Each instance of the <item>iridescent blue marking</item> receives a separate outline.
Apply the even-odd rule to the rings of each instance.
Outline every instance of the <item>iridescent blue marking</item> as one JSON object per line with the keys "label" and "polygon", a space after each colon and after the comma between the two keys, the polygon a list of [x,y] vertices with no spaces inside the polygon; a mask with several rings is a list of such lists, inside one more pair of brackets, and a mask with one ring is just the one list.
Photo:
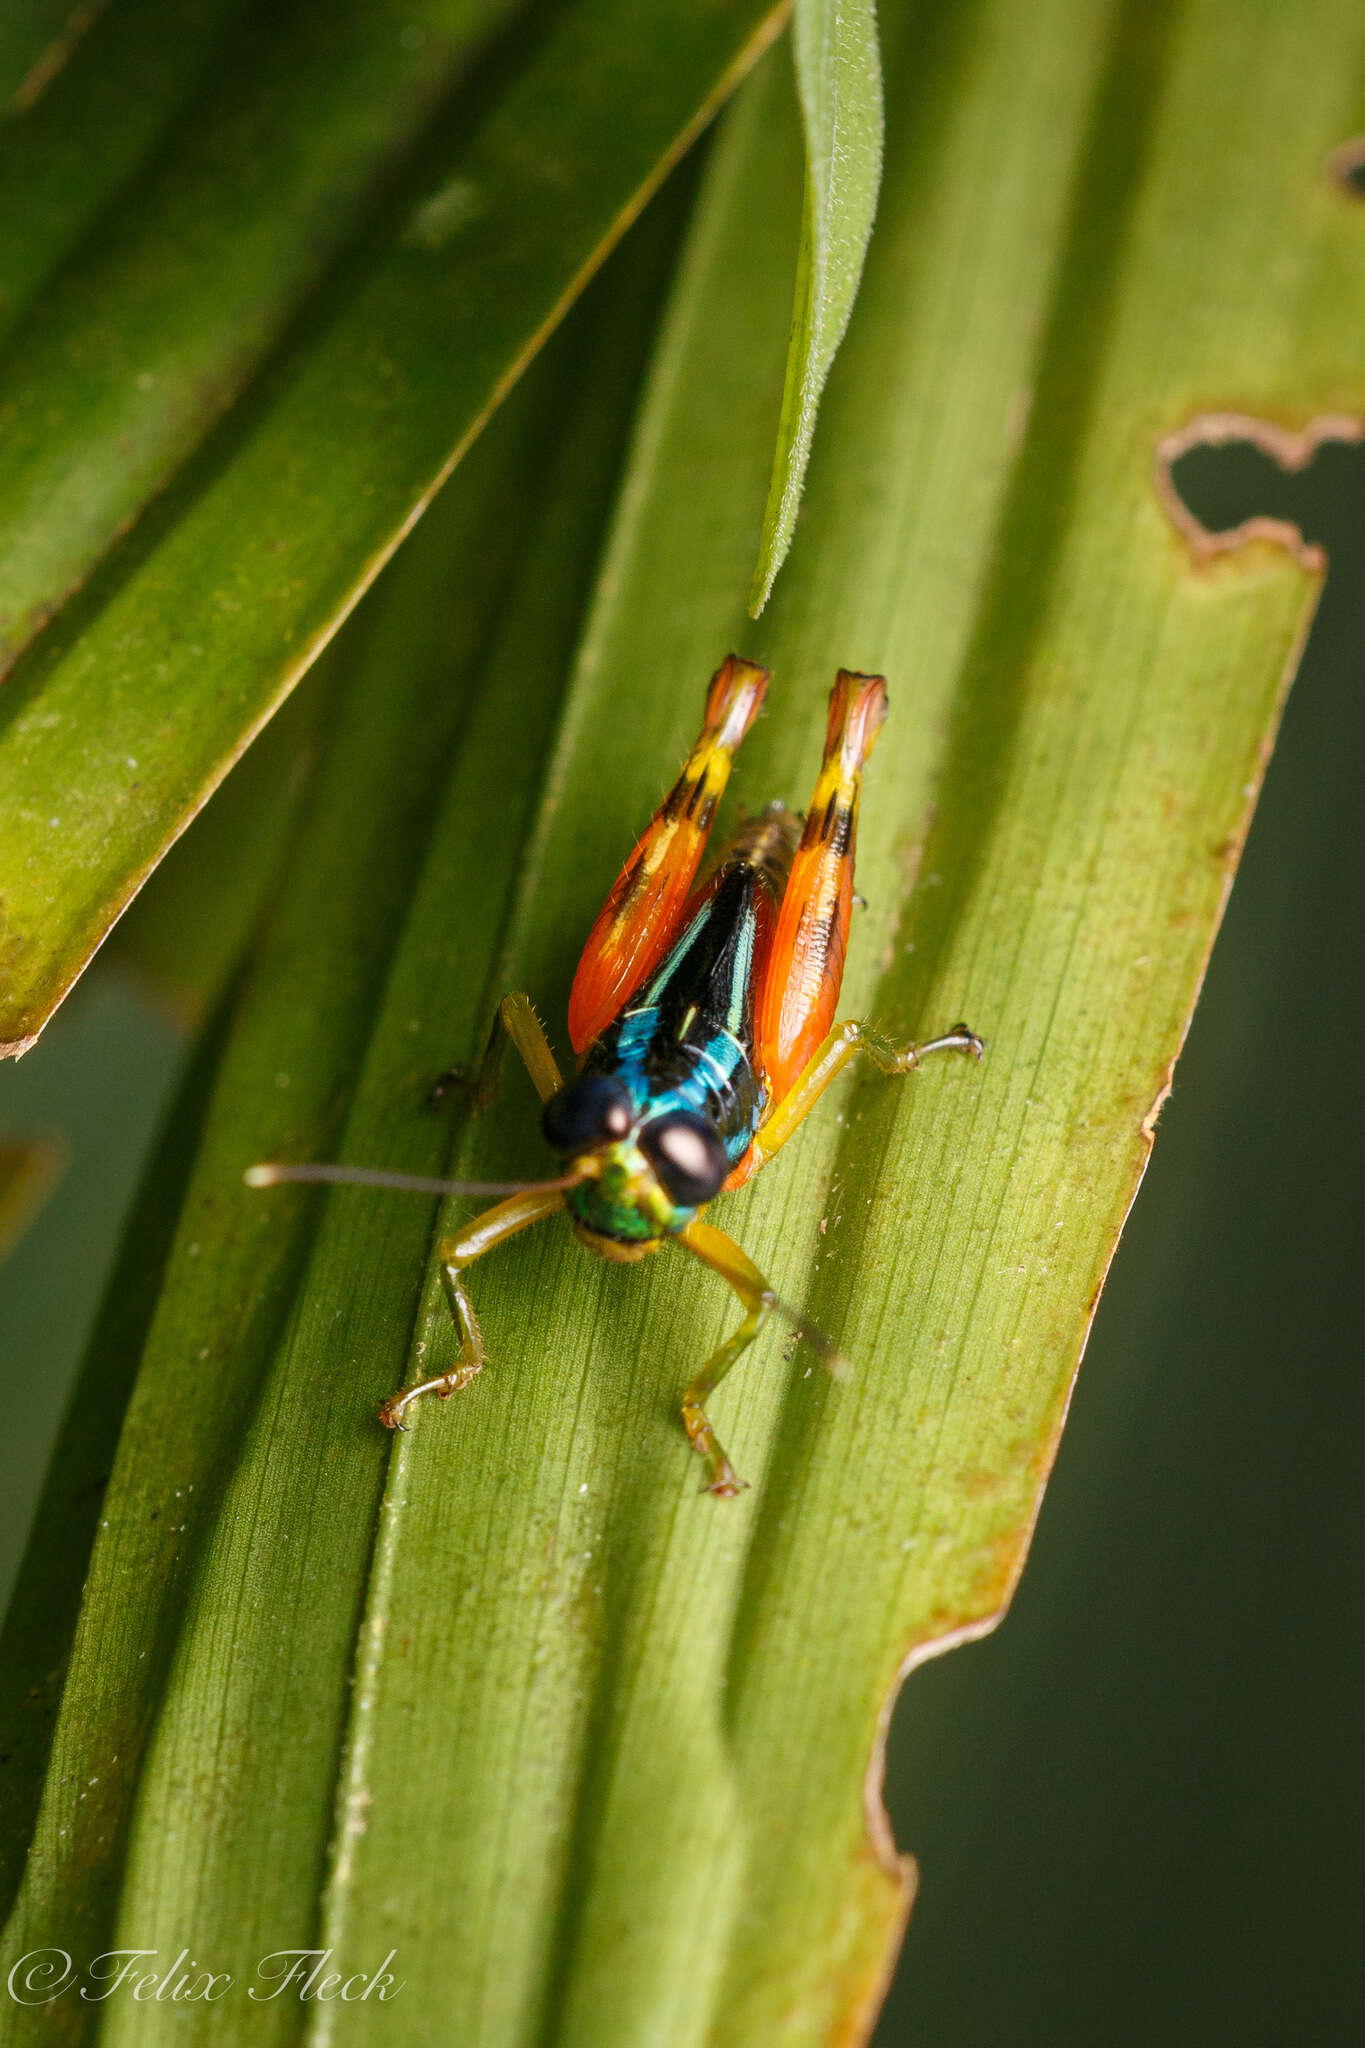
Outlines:
{"label": "iridescent blue marking", "polygon": [[[629,1086],[641,1123],[679,1109],[705,1115],[714,1123],[713,1106],[733,1098],[746,1075],[752,1085],[752,1070],[743,1046],[727,1031],[714,1033],[706,1043],[688,1047],[689,1068],[668,1086],[661,1087],[651,1078],[645,1063],[658,1035],[659,1010],[652,1007],[629,1012],[622,1019],[612,1071]],[[758,1098],[750,1120],[731,1129],[718,1129],[732,1164],[736,1164],[752,1140],[761,1108]]]}

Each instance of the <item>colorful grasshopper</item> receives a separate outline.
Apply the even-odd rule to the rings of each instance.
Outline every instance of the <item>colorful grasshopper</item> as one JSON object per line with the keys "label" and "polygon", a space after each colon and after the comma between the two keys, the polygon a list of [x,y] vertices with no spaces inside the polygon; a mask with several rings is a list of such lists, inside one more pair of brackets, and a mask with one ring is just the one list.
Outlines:
{"label": "colorful grasshopper", "polygon": [[[387,1426],[402,1429],[406,1409],[422,1394],[450,1395],[467,1385],[484,1365],[483,1338],[463,1280],[466,1268],[504,1239],[563,1208],[582,1243],[609,1260],[634,1261],[674,1239],[725,1279],[745,1309],[742,1323],[687,1386],[681,1415],[714,1494],[733,1497],[742,1486],[707,1416],[705,1402],[776,1307],[830,1359],[834,1347],[778,1299],[741,1247],[704,1218],[705,1207],[721,1190],[736,1188],[774,1157],[838,1073],[861,1050],[886,1074],[905,1074],[935,1051],[983,1052],[966,1024],[922,1045],[896,1046],[858,1021],[834,1025],[851,914],[856,827],[862,772],[887,712],[884,678],[840,671],[831,695],[823,765],[805,822],[776,802],[740,828],[700,890],[692,887],[735,752],[762,703],[770,672],[731,655],[710,682],[702,731],[677,781],[613,885],[579,962],[569,1005],[569,1035],[582,1063],[567,1085],[526,995],[504,997],[472,1096],[487,1101],[504,1044],[513,1043],[543,1101],[543,1133],[566,1170],[554,1180],[524,1186],[439,1245],[440,1273],[462,1344],[453,1369],[391,1396],[379,1410]],[[262,1166],[247,1175],[254,1186],[285,1179],[344,1179],[472,1192],[507,1192],[494,1184],[422,1182],[350,1168]]]}

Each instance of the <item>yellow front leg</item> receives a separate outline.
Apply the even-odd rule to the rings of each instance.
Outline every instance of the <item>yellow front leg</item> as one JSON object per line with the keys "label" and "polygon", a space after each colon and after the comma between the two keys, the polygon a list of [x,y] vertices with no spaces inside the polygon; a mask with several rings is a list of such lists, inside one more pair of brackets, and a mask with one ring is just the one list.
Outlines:
{"label": "yellow front leg", "polygon": [[760,1271],[740,1246],[720,1230],[695,1217],[679,1234],[678,1241],[727,1281],[746,1311],[739,1328],[708,1360],[684,1392],[681,1414],[693,1447],[704,1460],[708,1474],[706,1490],[723,1498],[735,1497],[748,1483],[739,1479],[706,1414],[704,1404],[726,1373],[759,1333],[778,1299]]}
{"label": "yellow front leg", "polygon": [[788,1140],[831,1083],[858,1053],[865,1053],[884,1075],[903,1075],[918,1067],[926,1057],[939,1052],[961,1051],[981,1060],[985,1045],[965,1023],[956,1025],[950,1032],[922,1044],[899,1047],[866,1024],[849,1019],[833,1029],[757,1133],[744,1162],[746,1178],[769,1161]]}
{"label": "yellow front leg", "polygon": [[388,1428],[406,1429],[403,1417],[410,1404],[422,1394],[433,1392],[443,1399],[462,1389],[477,1375],[486,1360],[481,1331],[462,1277],[465,1268],[504,1240],[564,1207],[561,1189],[530,1188],[502,1202],[441,1242],[438,1252],[441,1277],[452,1317],[461,1336],[460,1356],[454,1369],[390,1396],[380,1405],[380,1418]]}

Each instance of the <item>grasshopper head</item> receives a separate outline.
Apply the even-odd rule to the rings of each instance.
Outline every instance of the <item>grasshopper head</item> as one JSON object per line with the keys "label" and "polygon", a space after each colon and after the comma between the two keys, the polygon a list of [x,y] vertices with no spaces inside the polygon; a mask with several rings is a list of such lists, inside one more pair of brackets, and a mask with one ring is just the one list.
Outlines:
{"label": "grasshopper head", "polygon": [[570,1082],[546,1104],[542,1122],[546,1140],[581,1180],[565,1196],[571,1215],[586,1235],[616,1243],[643,1243],[676,1233],[719,1191],[732,1166],[719,1136],[705,1118],[687,1109],[665,1109],[651,1116],[648,1103],[640,1109],[626,1084],[616,1076],[588,1073]]}

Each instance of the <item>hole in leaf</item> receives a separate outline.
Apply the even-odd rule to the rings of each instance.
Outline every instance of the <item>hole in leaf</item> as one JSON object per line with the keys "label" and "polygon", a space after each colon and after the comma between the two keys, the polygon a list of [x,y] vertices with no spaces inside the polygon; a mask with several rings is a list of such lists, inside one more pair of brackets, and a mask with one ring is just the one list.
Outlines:
{"label": "hole in leaf", "polygon": [[1359,136],[1352,139],[1333,152],[1328,161],[1329,174],[1335,183],[1350,196],[1365,199],[1365,136]]}
{"label": "hole in leaf", "polygon": [[1254,420],[1215,415],[1167,442],[1163,450],[1171,509],[1194,546],[1201,552],[1232,546],[1257,535],[1272,537],[1307,557],[1330,561],[1339,572],[1332,580],[1365,588],[1365,423],[1347,419],[1319,421],[1299,435]]}

